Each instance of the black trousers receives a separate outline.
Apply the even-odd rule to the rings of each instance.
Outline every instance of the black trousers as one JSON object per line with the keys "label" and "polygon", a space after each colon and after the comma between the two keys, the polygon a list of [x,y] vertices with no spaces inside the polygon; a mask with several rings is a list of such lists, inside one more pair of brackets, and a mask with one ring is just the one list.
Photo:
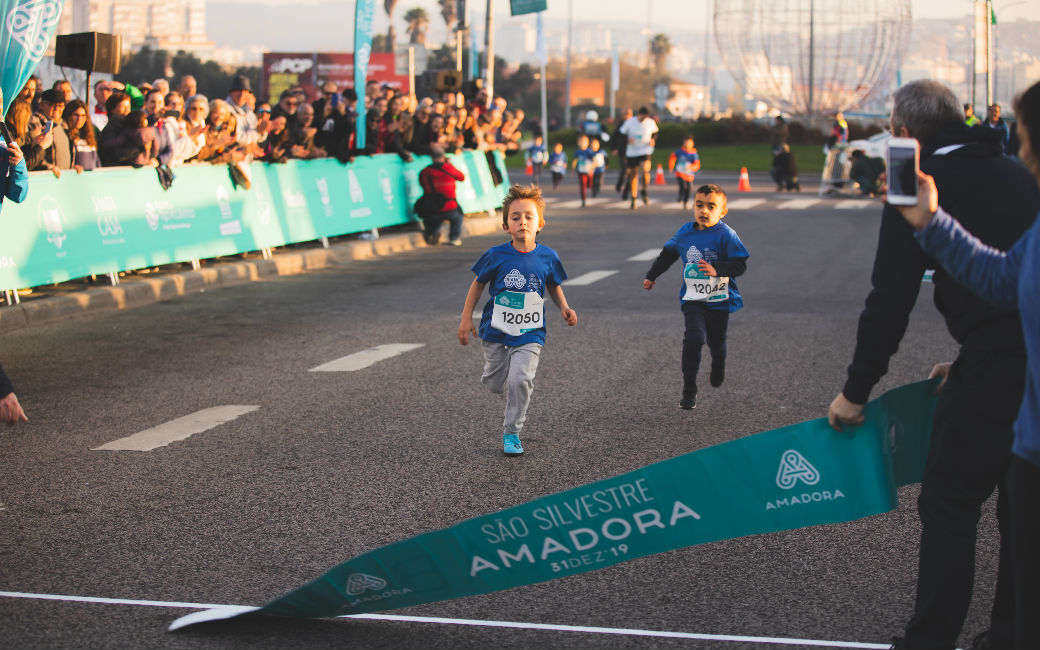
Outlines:
{"label": "black trousers", "polygon": [[425,235],[429,238],[435,234],[439,236],[441,226],[445,220],[449,221],[450,226],[449,231],[449,240],[454,241],[460,239],[464,216],[461,210],[457,208],[443,212],[434,213],[423,218]]}
{"label": "black trousers", "polygon": [[1025,354],[962,350],[939,397],[933,419],[933,429],[918,505],[922,527],[915,611],[905,630],[905,643],[909,649],[954,650],[973,592],[977,531],[982,505],[998,488],[997,515],[1000,538],[998,578],[990,623],[990,641],[995,648],[1011,647],[1014,627],[1014,574],[1011,563],[1009,514],[1006,481],[1011,456],[1012,428],[1024,390]]}
{"label": "black trousers", "polygon": [[1009,497],[1012,535],[1011,550],[1015,575],[1016,629],[1016,649],[1028,650],[1040,647],[1040,467],[1018,456],[1012,456],[1009,478]]}
{"label": "black trousers", "polygon": [[713,364],[724,363],[726,356],[726,340],[729,312],[724,310],[710,309],[702,301],[685,301],[681,307],[685,321],[685,331],[682,352],[682,372],[685,386],[695,386],[701,360],[701,348],[706,342],[710,351]]}

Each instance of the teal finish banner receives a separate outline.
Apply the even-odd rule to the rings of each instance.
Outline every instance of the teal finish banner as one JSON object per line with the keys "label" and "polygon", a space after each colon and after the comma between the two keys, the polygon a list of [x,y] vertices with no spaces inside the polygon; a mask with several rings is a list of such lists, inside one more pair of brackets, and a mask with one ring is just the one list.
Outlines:
{"label": "teal finish banner", "polygon": [[[0,219],[0,290],[16,289],[165,264],[222,256],[414,222],[412,207],[421,192],[416,176],[430,159],[416,159],[406,165],[396,154],[357,158],[346,166],[333,159],[294,161],[278,165],[250,164],[251,189],[235,188],[226,166],[192,165],[175,168],[176,180],[168,191],[162,190],[152,169],[117,169],[64,175],[59,179],[48,173],[31,175],[29,195],[23,204],[5,202]],[[468,177],[456,187],[464,212],[480,212],[500,207],[509,181],[495,187],[483,152],[467,152],[450,158]],[[495,163],[507,180],[502,155],[495,153]]]}
{"label": "teal finish banner", "polygon": [[316,580],[261,607],[224,607],[194,613],[175,620],[169,629],[251,613],[291,617],[328,617],[385,610],[497,591],[607,567],[631,559],[718,540],[853,520],[889,511],[898,505],[896,487],[920,481],[925,461],[935,401],[933,380],[896,388],[867,405],[865,423],[847,433],[835,433],[822,418],[727,442],[452,526],[375,549],[335,567]]}

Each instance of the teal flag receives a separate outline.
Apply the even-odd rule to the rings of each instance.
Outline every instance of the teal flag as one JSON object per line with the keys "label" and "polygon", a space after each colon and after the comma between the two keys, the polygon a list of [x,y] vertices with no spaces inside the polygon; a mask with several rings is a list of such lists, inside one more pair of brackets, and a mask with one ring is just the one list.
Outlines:
{"label": "teal flag", "polygon": [[595,482],[370,551],[337,566],[318,579],[259,608],[229,607],[197,612],[173,621],[170,629],[247,614],[262,614],[289,617],[328,617],[379,611],[492,592],[604,568],[624,561],[707,542],[857,519],[889,511],[898,506],[896,487],[921,480],[934,408],[934,380],[898,388],[867,404],[865,424],[845,433],[835,433],[822,418],[727,442],[664,461],[619,476]]}
{"label": "teal flag", "polygon": [[365,89],[367,78],[367,73],[371,51],[374,8],[374,0],[356,0],[354,39],[354,81],[355,91],[358,97],[355,133],[356,148],[364,149],[366,145],[366,119],[367,109],[365,103]]}
{"label": "teal flag", "polygon": [[0,69],[0,86],[3,92],[2,114],[6,115],[7,109],[30,77],[49,46],[50,41],[56,32],[65,0],[0,0],[0,31],[0,55],[2,62]]}

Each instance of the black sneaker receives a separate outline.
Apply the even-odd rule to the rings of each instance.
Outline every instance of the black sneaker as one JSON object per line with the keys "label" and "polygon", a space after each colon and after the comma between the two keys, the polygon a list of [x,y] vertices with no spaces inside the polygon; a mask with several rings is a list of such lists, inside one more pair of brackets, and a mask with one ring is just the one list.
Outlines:
{"label": "black sneaker", "polygon": [[697,404],[696,395],[697,391],[695,386],[691,387],[684,387],[679,406],[682,410],[691,410],[695,409]]}
{"label": "black sneaker", "polygon": [[644,205],[648,205],[649,203],[648,194],[646,190],[643,190],[641,194]]}
{"label": "black sneaker", "polygon": [[636,199],[633,197],[630,202],[630,209],[634,210],[635,208],[636,210]]}
{"label": "black sneaker", "polygon": [[725,362],[717,364],[713,363],[711,368],[709,380],[712,387],[718,387],[723,384],[725,377]]}

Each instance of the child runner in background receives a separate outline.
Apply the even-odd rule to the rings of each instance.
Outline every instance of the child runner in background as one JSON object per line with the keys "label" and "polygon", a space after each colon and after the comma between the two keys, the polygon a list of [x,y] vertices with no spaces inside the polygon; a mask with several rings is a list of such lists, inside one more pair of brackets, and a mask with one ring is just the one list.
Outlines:
{"label": "child runner in background", "polygon": [[548,161],[553,181],[553,190],[557,189],[565,174],[567,169],[567,157],[563,149],[562,143],[557,142],[554,146],[554,150],[549,156]]}
{"label": "child runner in background", "polygon": [[604,174],[605,174],[607,162],[607,152],[603,149],[599,139],[592,139],[590,143],[590,148],[593,154],[594,166],[591,197],[597,197],[600,191]]}
{"label": "child runner in background", "polygon": [[592,176],[594,169],[594,155],[592,151],[589,147],[589,138],[585,135],[579,135],[577,139],[577,149],[575,152],[572,166],[576,168],[579,182],[579,190],[582,207],[585,207],[588,189],[591,188]]}
{"label": "child runner in background", "polygon": [[693,136],[688,136],[681,147],[671,154],[668,162],[669,170],[674,170],[679,187],[678,199],[683,205],[683,209],[687,209],[691,190],[696,171],[700,170],[700,160],[694,144]]}
{"label": "child runner in background", "polygon": [[725,378],[726,338],[729,314],[742,307],[742,298],[732,279],[744,273],[749,254],[734,230],[720,221],[727,213],[727,197],[722,188],[716,185],[703,185],[696,192],[694,203],[694,221],[683,225],[665,245],[643,280],[644,289],[651,290],[655,285],[655,280],[679,258],[684,262],[684,283],[680,290],[680,302],[685,321],[685,332],[682,351],[683,387],[680,408],[690,410],[696,407],[697,385],[696,381],[701,359],[701,348],[706,341],[712,356],[710,382],[713,387],[721,386]]}
{"label": "child runner in background", "polygon": [[[459,343],[467,346],[470,333],[481,338],[485,361],[481,382],[491,393],[507,395],[503,427],[503,450],[506,455],[515,456],[524,453],[519,434],[524,425],[540,355],[545,340],[544,295],[548,295],[558,307],[563,318],[571,327],[577,323],[577,315],[568,305],[561,284],[567,277],[559,258],[553,250],[536,242],[537,233],[544,227],[544,201],[539,187],[513,185],[503,203],[503,228],[512,239],[485,252],[472,268],[476,276],[467,293],[458,330]],[[486,285],[490,296],[483,309],[479,333],[474,326],[472,314]]]}
{"label": "child runner in background", "polygon": [[542,136],[539,135],[535,137],[533,145],[527,149],[526,156],[526,162],[531,165],[533,173],[534,183],[540,186],[540,180],[542,169],[546,164],[548,159],[547,151],[544,145]]}

